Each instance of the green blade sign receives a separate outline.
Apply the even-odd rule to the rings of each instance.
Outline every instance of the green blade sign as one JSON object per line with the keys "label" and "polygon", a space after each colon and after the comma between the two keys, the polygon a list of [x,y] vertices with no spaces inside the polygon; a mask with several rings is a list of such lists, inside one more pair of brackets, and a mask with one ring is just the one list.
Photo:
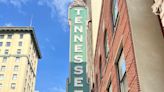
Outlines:
{"label": "green blade sign", "polygon": [[86,50],[86,39],[88,15],[87,7],[83,6],[75,6],[70,8],[69,9],[70,30],[70,77],[67,83],[67,92],[89,92],[89,86],[87,78],[86,69],[87,57]]}

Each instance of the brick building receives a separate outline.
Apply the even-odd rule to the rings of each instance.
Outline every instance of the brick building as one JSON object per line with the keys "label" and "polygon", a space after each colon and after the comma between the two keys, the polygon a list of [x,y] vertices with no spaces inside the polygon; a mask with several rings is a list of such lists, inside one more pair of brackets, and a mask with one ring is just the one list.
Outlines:
{"label": "brick building", "polygon": [[[164,40],[162,34],[162,29],[158,17],[153,14],[151,7],[155,1],[152,0],[103,0],[102,5],[101,14],[99,24],[98,34],[96,47],[94,59],[94,81],[92,89],[92,92],[163,92],[164,88],[164,66],[163,68],[164,62]],[[94,18],[91,19],[94,20]]]}

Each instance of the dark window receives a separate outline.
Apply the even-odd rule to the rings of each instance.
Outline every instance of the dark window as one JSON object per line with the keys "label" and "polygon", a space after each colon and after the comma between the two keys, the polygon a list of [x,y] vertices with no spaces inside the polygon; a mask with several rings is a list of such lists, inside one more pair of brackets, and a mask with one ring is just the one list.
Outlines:
{"label": "dark window", "polygon": [[0,35],[0,39],[4,39],[4,35]]}
{"label": "dark window", "polygon": [[8,41],[6,44],[6,47],[10,47],[11,45],[10,41],[9,43]]}
{"label": "dark window", "polygon": [[22,42],[20,41],[18,45],[21,46],[22,46]]}
{"label": "dark window", "polygon": [[100,75],[100,79],[102,79],[102,64],[101,57],[100,55],[99,62],[100,62],[99,67]]}
{"label": "dark window", "polygon": [[0,46],[4,45],[2,44],[4,43],[0,42]]}
{"label": "dark window", "polygon": [[104,39],[104,43],[105,55],[107,59],[108,57],[109,51],[109,47],[108,40],[109,42],[107,30],[105,32]]}
{"label": "dark window", "polygon": [[8,39],[12,39],[12,35],[10,33],[7,38]]}
{"label": "dark window", "polygon": [[23,34],[20,34],[20,39],[23,39]]}
{"label": "dark window", "polygon": [[112,87],[111,83],[110,83],[107,89],[107,92],[112,92]]}

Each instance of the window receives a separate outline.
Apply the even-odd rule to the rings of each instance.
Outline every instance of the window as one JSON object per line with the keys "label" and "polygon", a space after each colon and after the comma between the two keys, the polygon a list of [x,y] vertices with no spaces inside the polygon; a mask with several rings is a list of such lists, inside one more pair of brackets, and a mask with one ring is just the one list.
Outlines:
{"label": "window", "polygon": [[3,62],[6,62],[7,61],[7,57],[3,57]]}
{"label": "window", "polygon": [[23,34],[20,34],[20,39],[23,39]]}
{"label": "window", "polygon": [[125,62],[126,64],[125,58],[123,53],[122,53],[118,61],[117,68],[118,66],[118,72],[119,78],[120,88],[121,92],[128,92],[127,87],[126,73],[126,66]]}
{"label": "window", "polygon": [[0,89],[4,86],[2,85],[4,84],[0,83]]}
{"label": "window", "polygon": [[4,53],[4,54],[8,54],[9,52],[9,50],[7,48]]}
{"label": "window", "polygon": [[16,83],[11,83],[11,89],[15,89],[16,87]]}
{"label": "window", "polygon": [[108,40],[109,42],[108,35],[107,31],[105,31],[104,39],[104,43],[105,55],[107,59],[108,57],[109,51],[109,47]]}
{"label": "window", "polygon": [[18,71],[19,67],[20,66],[16,65],[14,67],[14,71]]}
{"label": "window", "polygon": [[113,22],[114,26],[116,26],[116,24],[118,16],[118,0],[113,0],[112,10]]}
{"label": "window", "polygon": [[107,89],[107,92],[112,92],[112,87],[111,82]]}
{"label": "window", "polygon": [[0,39],[4,39],[4,35],[0,35]]}
{"label": "window", "polygon": [[0,41],[0,48],[3,44],[2,41],[1,43]]}
{"label": "window", "polygon": [[22,46],[22,42],[21,41],[17,44],[20,46]]}
{"label": "window", "polygon": [[16,80],[17,78],[17,74],[13,74],[12,80]]}
{"label": "window", "polygon": [[1,71],[5,71],[6,67],[7,66],[1,66]]}
{"label": "window", "polygon": [[102,64],[101,57],[100,55],[99,62],[100,62],[99,67],[100,75],[100,79],[102,79]]}
{"label": "window", "polygon": [[19,62],[20,61],[20,57],[16,57],[15,62]]}
{"label": "window", "polygon": [[4,78],[4,74],[0,74],[0,80],[3,80]]}
{"label": "window", "polygon": [[12,39],[12,35],[10,33],[7,38],[8,39]]}
{"label": "window", "polygon": [[17,54],[21,54],[21,49],[18,49],[17,52]]}
{"label": "window", "polygon": [[12,43],[8,42],[6,43],[6,47],[8,47],[12,45],[10,44]]}

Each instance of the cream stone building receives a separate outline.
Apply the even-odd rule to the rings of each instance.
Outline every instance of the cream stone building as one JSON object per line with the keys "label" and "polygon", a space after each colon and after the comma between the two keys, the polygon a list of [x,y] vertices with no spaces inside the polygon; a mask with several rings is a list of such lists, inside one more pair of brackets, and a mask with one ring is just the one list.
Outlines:
{"label": "cream stone building", "polygon": [[35,30],[31,27],[0,27],[0,92],[34,92],[35,88],[36,73],[37,69],[38,59],[42,58],[41,57],[41,55],[39,49],[34,31]]}

